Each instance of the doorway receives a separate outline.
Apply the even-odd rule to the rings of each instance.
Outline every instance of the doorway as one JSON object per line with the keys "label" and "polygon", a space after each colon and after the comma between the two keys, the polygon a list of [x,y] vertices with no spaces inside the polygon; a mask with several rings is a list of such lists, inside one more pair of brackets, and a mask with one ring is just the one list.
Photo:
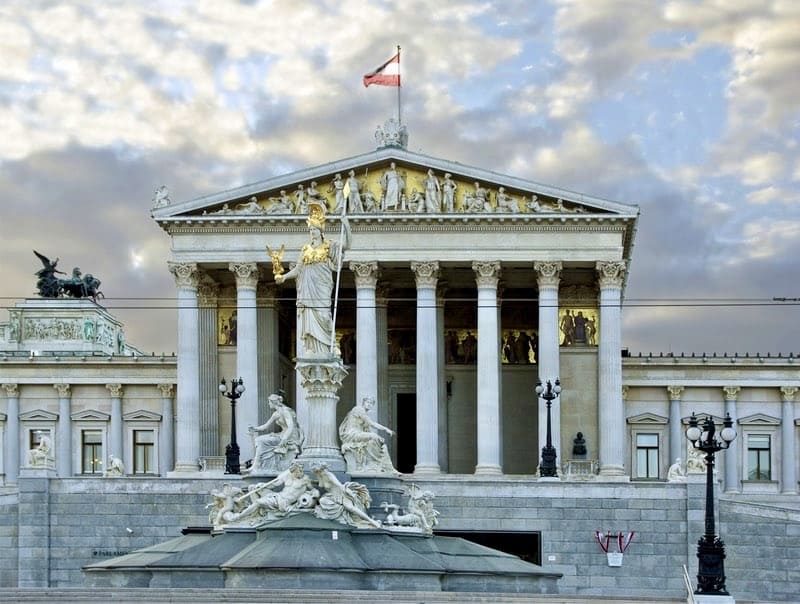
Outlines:
{"label": "doorway", "polygon": [[396,393],[396,408],[397,458],[396,469],[402,473],[413,473],[417,461],[416,424],[416,393]]}

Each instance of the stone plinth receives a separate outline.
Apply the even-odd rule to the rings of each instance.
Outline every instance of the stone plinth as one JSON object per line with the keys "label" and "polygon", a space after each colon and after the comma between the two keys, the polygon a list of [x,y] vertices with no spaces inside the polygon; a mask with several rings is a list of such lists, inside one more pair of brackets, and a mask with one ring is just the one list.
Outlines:
{"label": "stone plinth", "polygon": [[298,460],[309,463],[326,463],[332,472],[346,472],[346,463],[341,453],[338,440],[336,406],[339,400],[338,392],[344,379],[348,374],[339,356],[319,359],[296,359],[296,370],[302,378],[302,386],[305,390],[308,410],[308,423],[303,451]]}

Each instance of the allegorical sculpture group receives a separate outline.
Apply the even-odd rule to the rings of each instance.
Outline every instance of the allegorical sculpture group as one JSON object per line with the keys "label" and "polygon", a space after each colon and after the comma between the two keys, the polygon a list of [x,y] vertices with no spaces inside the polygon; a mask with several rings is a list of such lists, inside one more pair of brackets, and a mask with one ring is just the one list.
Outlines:
{"label": "allegorical sculpture group", "polygon": [[37,285],[38,294],[42,297],[47,298],[69,297],[76,298],[89,298],[95,301],[98,296],[102,297],[102,293],[99,291],[100,281],[88,273],[84,275],[78,267],[74,268],[70,278],[62,279],[55,276],[59,274],[64,275],[65,273],[57,269],[58,259],[51,261],[45,256],[34,250],[34,254],[38,257],[44,267],[35,273],[38,278]]}

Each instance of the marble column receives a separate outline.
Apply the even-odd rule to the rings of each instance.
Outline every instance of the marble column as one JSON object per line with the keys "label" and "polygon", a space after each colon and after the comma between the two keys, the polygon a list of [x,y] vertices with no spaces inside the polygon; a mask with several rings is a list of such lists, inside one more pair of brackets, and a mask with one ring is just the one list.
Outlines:
{"label": "marble column", "polygon": [[[257,318],[259,339],[258,354],[258,364],[259,392],[265,400],[269,395],[276,393],[281,389],[280,374],[279,327],[278,295],[277,288],[273,285],[259,284],[257,291],[257,299],[258,303]],[[269,415],[266,405],[259,404],[259,415],[258,424],[264,423],[268,419]]]}
{"label": "marble column", "polygon": [[447,473],[449,464],[448,459],[448,409],[447,386],[447,377],[444,371],[445,365],[445,299],[447,287],[445,281],[440,281],[437,290],[436,328],[437,344],[437,360],[439,369],[438,378],[438,424],[439,428],[438,435],[438,460],[441,472]]}
{"label": "marble column", "polygon": [[178,297],[177,399],[176,454],[175,473],[195,472],[199,470],[198,459],[200,455],[200,423],[199,330],[198,299],[197,295],[199,274],[197,264],[193,263],[171,263],[167,265],[175,278]]}
{"label": "marble column", "polygon": [[416,360],[416,413],[417,435],[417,461],[414,472],[421,474],[441,472],[438,462],[438,356],[436,348],[436,287],[439,274],[438,261],[429,262],[411,262],[411,268],[415,275],[417,289]]}
{"label": "marble column", "polygon": [[52,385],[58,391],[59,403],[59,416],[57,430],[57,439],[58,443],[57,448],[56,469],[58,477],[63,478],[73,476],[72,449],[71,444],[72,440],[71,427],[71,393],[70,384],[62,383]]}
{"label": "marble column", "polygon": [[[549,379],[551,382],[560,377],[559,344],[559,323],[558,316],[559,304],[558,293],[562,267],[562,262],[534,262],[534,269],[537,275],[537,282],[539,303],[538,308],[539,335],[537,375],[544,385]],[[560,396],[551,403],[551,441],[558,455],[556,464],[559,468],[563,458],[560,445]],[[532,393],[533,400],[538,404],[538,447],[537,454],[546,443],[547,410],[545,404]],[[579,384],[566,384],[563,388],[580,388]]]}
{"label": "marble column", "polygon": [[[722,452],[724,457],[724,492],[736,493],[741,491],[739,475],[739,462],[742,437],[738,437],[730,443],[729,448]],[[741,388],[737,386],[725,386],[723,389],[725,401],[725,412],[730,415],[734,426],[738,432],[738,424],[737,401]]]}
{"label": "marble column", "polygon": [[199,421],[200,437],[199,450],[200,456],[216,456],[220,454],[219,422],[219,409],[220,399],[218,387],[220,378],[218,363],[218,320],[217,311],[219,299],[219,286],[207,274],[200,279],[198,286],[198,310],[199,366],[203,369],[199,373],[200,385]]}
{"label": "marble column", "polygon": [[599,381],[598,386],[599,446],[600,475],[606,478],[625,477],[624,444],[625,433],[624,406],[621,395],[622,385],[621,332],[621,291],[627,264],[623,261],[599,261],[596,265],[600,290],[600,318],[598,356]]}
{"label": "marble column", "polygon": [[245,392],[237,404],[236,421],[237,440],[240,447],[240,456],[242,463],[253,458],[254,452],[251,439],[247,438],[248,425],[258,426],[259,411],[258,348],[258,339],[256,297],[256,290],[259,277],[259,269],[257,263],[229,263],[229,270],[235,274],[237,293],[237,375],[244,380]]}
{"label": "marble column", "polygon": [[121,384],[117,383],[106,384],[106,389],[110,392],[111,398],[111,403],[110,426],[108,436],[108,447],[105,453],[104,468],[107,459],[112,455],[119,457],[123,462],[123,466],[129,470],[133,467],[130,464],[131,460],[126,459],[123,435],[122,400],[123,394],[123,388]]}
{"label": "marble column", "polygon": [[798,483],[796,461],[795,420],[794,405],[795,397],[799,389],[793,386],[785,386],[780,388],[782,400],[781,429],[781,492],[787,494],[798,494]]}
{"label": "marble column", "polygon": [[8,400],[7,407],[5,448],[5,475],[7,484],[17,484],[19,474],[20,462],[20,433],[19,410],[19,385],[10,383],[5,383],[1,385],[5,392]]}
{"label": "marble column", "polygon": [[501,271],[500,261],[482,262],[476,261],[471,265],[476,274],[477,290],[478,353],[477,360],[477,465],[474,474],[502,474],[501,461],[501,436],[502,430],[500,400],[500,335],[497,293],[497,287]]}
{"label": "marble column", "polygon": [[686,461],[686,440],[681,421],[681,398],[685,388],[682,386],[667,386],[669,401],[669,453],[667,459],[667,466],[673,464],[676,458],[680,458],[684,468]]}
{"label": "marble column", "polygon": [[[376,290],[376,357],[377,379],[377,394],[378,422],[385,426],[389,426],[390,420],[388,366],[388,304],[390,289],[386,284],[378,283]],[[391,440],[391,444],[387,443],[390,451],[395,451],[396,437]]]}
{"label": "marble column", "polygon": [[174,462],[174,420],[173,407],[174,385],[167,383],[157,385],[161,392],[162,400],[161,413],[162,417],[159,435],[159,471],[160,475],[164,476],[173,470]]}
{"label": "marble column", "polygon": [[378,421],[378,402],[377,336],[376,295],[377,282],[380,275],[377,262],[350,262],[350,268],[354,274],[356,289],[356,404],[360,404],[363,399],[368,397],[376,401],[369,412],[372,420]]}

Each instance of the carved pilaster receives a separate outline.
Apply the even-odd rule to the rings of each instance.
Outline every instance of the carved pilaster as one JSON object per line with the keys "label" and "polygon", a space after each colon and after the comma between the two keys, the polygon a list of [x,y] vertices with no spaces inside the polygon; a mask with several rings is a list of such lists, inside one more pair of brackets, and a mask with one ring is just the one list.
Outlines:
{"label": "carved pilaster", "polygon": [[19,388],[18,384],[4,383],[2,386],[6,393],[7,397],[12,398],[19,398]]}
{"label": "carved pilaster", "polygon": [[537,283],[540,288],[545,287],[558,287],[563,266],[561,261],[539,262],[534,262],[534,269],[537,274]]}
{"label": "carved pilaster", "polygon": [[415,262],[411,262],[411,269],[415,275],[416,284],[417,288],[435,288],[436,286],[439,275],[439,265],[438,261],[422,262]]}
{"label": "carved pilaster", "polygon": [[798,387],[790,386],[782,386],[780,389],[782,400],[785,402],[793,402],[797,393],[799,389]]}
{"label": "carved pilaster", "polygon": [[123,388],[121,384],[117,383],[106,384],[106,387],[109,391],[112,397],[117,398],[122,398],[123,394]]}
{"label": "carved pilaster", "polygon": [[621,391],[623,401],[628,399],[629,389],[630,387],[627,385],[623,385]]}
{"label": "carved pilaster", "polygon": [[259,268],[257,263],[230,263],[228,269],[235,274],[237,289],[255,289],[259,279]]}
{"label": "carved pilaster", "polygon": [[497,288],[501,272],[501,265],[499,261],[490,261],[486,262],[480,261],[473,261],[472,267],[476,274],[476,282],[478,287]]}
{"label": "carved pilaster", "polygon": [[210,308],[214,308],[217,306],[220,288],[219,285],[206,275],[199,279],[198,288],[198,305],[201,307]]}
{"label": "carved pilaster", "polygon": [[668,386],[666,387],[669,396],[669,400],[681,400],[682,394],[685,390],[684,386],[678,386],[672,385],[674,386]]}
{"label": "carved pilaster", "polygon": [[377,262],[374,261],[370,262],[350,262],[350,270],[353,271],[355,279],[355,284],[357,288],[369,287],[374,288],[376,286],[380,273]]}
{"label": "carved pilaster", "polygon": [[177,288],[193,289],[197,289],[200,275],[197,263],[182,263],[168,262],[168,269],[173,274]]}
{"label": "carved pilaster", "polygon": [[724,386],[723,388],[724,396],[726,401],[735,401],[737,400],[741,390],[741,388],[737,386]]}
{"label": "carved pilaster", "polygon": [[59,383],[52,386],[58,391],[59,398],[69,398],[71,395],[70,384]]}
{"label": "carved pilaster", "polygon": [[174,384],[167,383],[157,384],[157,388],[161,391],[162,398],[172,398],[174,395]]}
{"label": "carved pilaster", "polygon": [[388,304],[391,293],[391,286],[387,283],[379,283],[376,287],[376,305],[386,307]]}
{"label": "carved pilaster", "polygon": [[624,281],[626,269],[626,265],[625,261],[599,261],[595,264],[598,275],[598,282],[601,288],[621,287]]}

